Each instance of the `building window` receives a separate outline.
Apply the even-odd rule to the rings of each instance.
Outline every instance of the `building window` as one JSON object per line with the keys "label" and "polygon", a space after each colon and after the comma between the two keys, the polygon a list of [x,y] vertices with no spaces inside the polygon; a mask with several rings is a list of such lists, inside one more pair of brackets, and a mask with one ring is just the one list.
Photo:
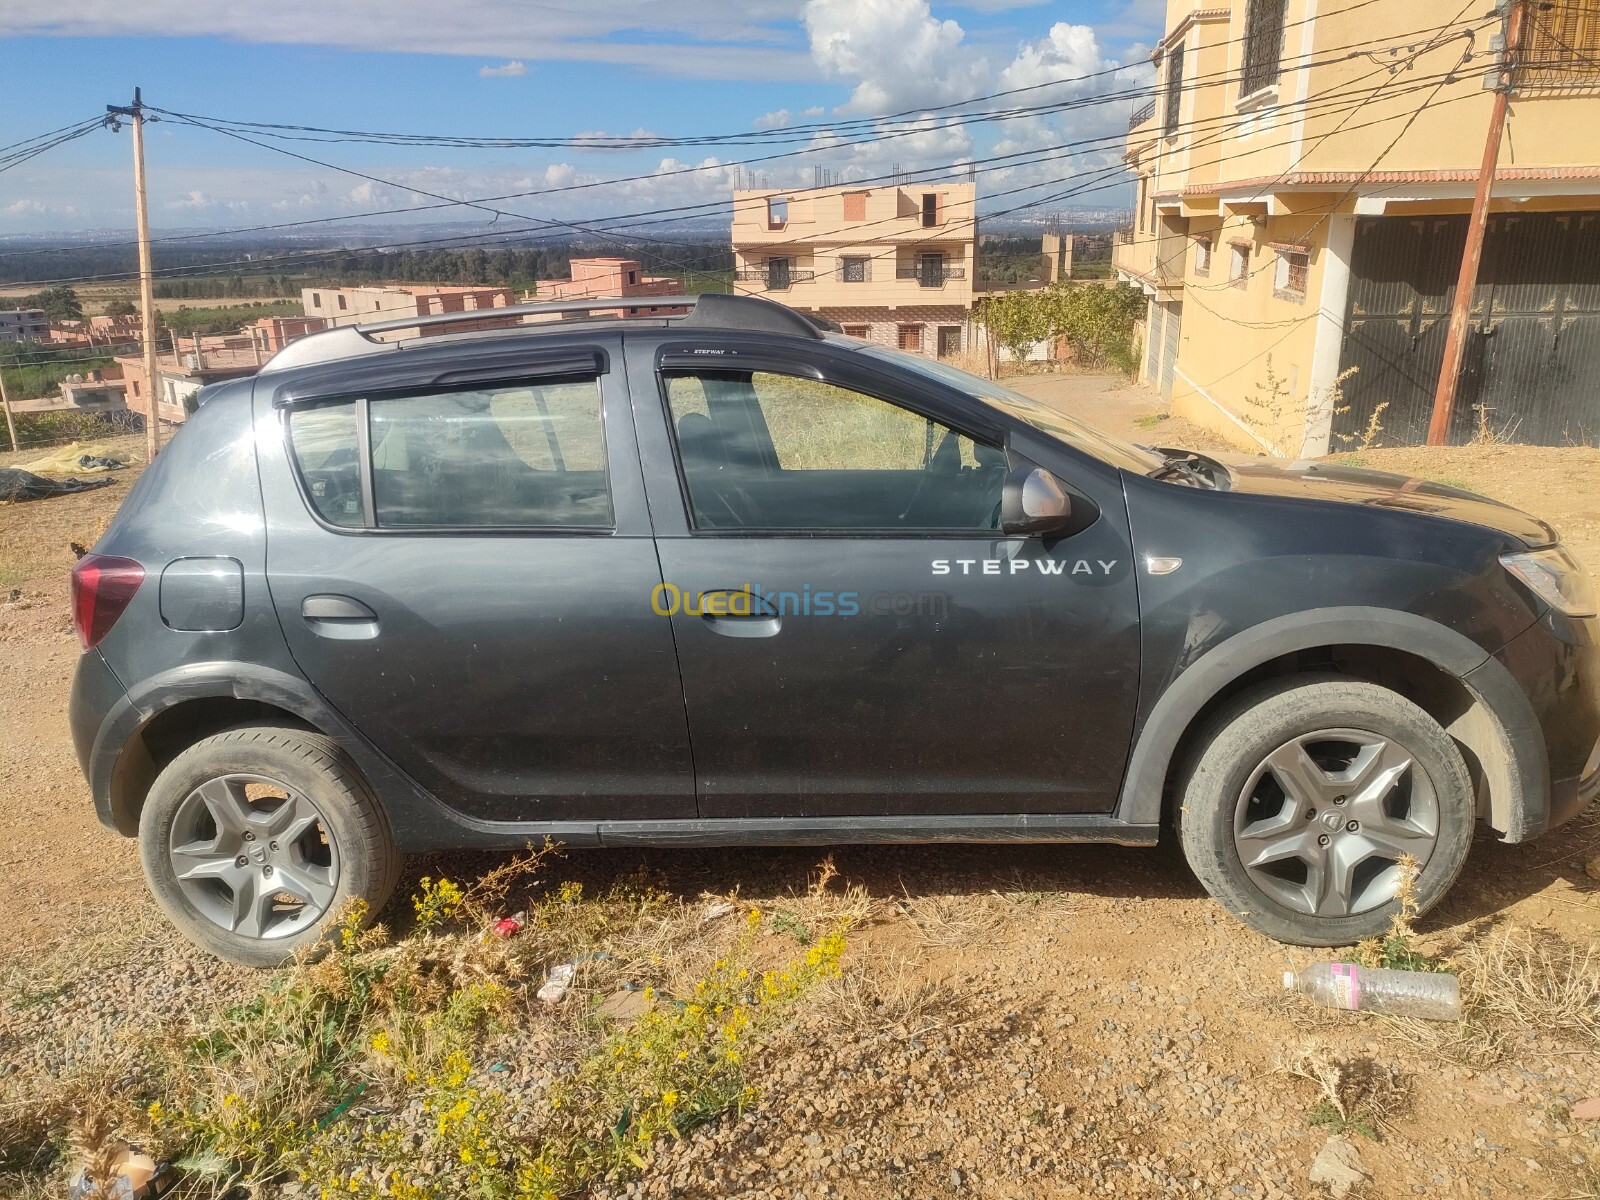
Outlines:
{"label": "building window", "polygon": [[898,348],[904,351],[918,352],[922,351],[922,325],[899,325],[897,333],[897,342]]}
{"label": "building window", "polygon": [[842,327],[844,335],[865,340],[870,340],[871,330],[869,325],[845,325]]}
{"label": "building window", "polygon": [[1243,289],[1247,287],[1250,273],[1251,245],[1246,242],[1235,242],[1230,245],[1231,256],[1230,261],[1229,281],[1232,286]]}
{"label": "building window", "polygon": [[1250,0],[1246,18],[1241,96],[1248,96],[1277,83],[1280,77],[1286,15],[1288,0]]}
{"label": "building window", "polygon": [[783,228],[788,218],[788,199],[781,197],[769,197],[766,202],[768,227],[774,229]]}
{"label": "building window", "polygon": [[789,288],[792,282],[792,259],[787,257],[774,257],[766,260],[766,285],[769,290],[783,290]]}
{"label": "building window", "polygon": [[347,308],[346,297],[342,294],[337,297],[337,306],[342,311]]}
{"label": "building window", "polygon": [[841,277],[843,282],[850,283],[862,283],[870,281],[870,258],[866,256],[846,256],[841,259]]}
{"label": "building window", "polygon": [[866,220],[866,208],[867,192],[846,192],[843,197],[843,219],[848,222],[859,222]]}
{"label": "building window", "polygon": [[937,355],[942,358],[954,356],[960,353],[962,348],[962,330],[960,326],[939,326],[937,332]]}
{"label": "building window", "polygon": [[1600,77],[1600,3],[1570,0],[1563,4],[1534,4],[1525,15],[1517,79],[1519,85],[1549,88],[1592,86]]}
{"label": "building window", "polygon": [[635,270],[630,270],[627,274],[627,281],[628,285],[636,285],[638,282],[638,272]]}
{"label": "building window", "polygon": [[935,227],[942,223],[938,195],[934,193],[924,193],[921,198],[921,223],[923,227]]}
{"label": "building window", "polygon": [[1137,207],[1138,225],[1138,232],[1142,233],[1146,231],[1147,200],[1149,189],[1149,176],[1141,176],[1139,182]]}
{"label": "building window", "polygon": [[1194,271],[1197,276],[1208,276],[1210,271],[1213,247],[1212,237],[1202,236],[1195,239],[1195,250]]}
{"label": "building window", "polygon": [[1307,293],[1309,273],[1309,252],[1294,248],[1278,248],[1277,256],[1274,293],[1278,298],[1299,302],[1304,301]]}
{"label": "building window", "polygon": [[1185,52],[1185,44],[1180,40],[1169,50],[1165,104],[1164,133],[1169,139],[1178,132],[1182,96]]}
{"label": "building window", "polygon": [[318,308],[322,307],[322,297],[320,293],[313,293],[312,298],[314,307]]}

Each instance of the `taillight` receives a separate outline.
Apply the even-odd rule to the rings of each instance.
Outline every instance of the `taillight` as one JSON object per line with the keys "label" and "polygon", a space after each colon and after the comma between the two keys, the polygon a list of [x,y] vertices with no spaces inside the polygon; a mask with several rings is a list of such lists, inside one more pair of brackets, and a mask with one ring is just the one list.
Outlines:
{"label": "taillight", "polygon": [[125,609],[144,580],[145,572],[140,564],[132,560],[114,556],[90,554],[78,560],[71,572],[74,626],[84,650],[92,649],[106,636]]}

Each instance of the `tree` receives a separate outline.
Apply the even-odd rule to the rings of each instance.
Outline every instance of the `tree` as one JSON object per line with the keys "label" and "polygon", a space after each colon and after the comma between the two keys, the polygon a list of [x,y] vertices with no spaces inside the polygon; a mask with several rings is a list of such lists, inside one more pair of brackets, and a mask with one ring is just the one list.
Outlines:
{"label": "tree", "polygon": [[131,301],[124,299],[117,299],[107,303],[104,310],[105,315],[116,318],[137,315],[139,311],[138,307]]}
{"label": "tree", "polygon": [[52,323],[81,320],[83,316],[83,309],[75,290],[69,286],[61,285],[23,297],[18,303],[18,308],[43,310],[48,321]]}
{"label": "tree", "polygon": [[1035,291],[1000,292],[982,301],[981,320],[996,341],[1009,352],[1014,360],[1022,360],[1034,345],[1048,338],[1051,333],[1049,308],[1043,301],[1043,293]]}

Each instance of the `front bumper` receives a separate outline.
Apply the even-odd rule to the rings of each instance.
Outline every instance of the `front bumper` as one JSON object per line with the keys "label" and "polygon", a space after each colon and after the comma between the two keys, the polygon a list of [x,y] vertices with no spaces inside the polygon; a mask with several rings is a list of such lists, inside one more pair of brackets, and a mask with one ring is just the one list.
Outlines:
{"label": "front bumper", "polygon": [[[1600,793],[1600,618],[1572,619],[1547,611],[1541,619],[1493,656],[1510,673],[1527,698],[1542,733],[1550,780],[1548,806],[1542,821],[1530,822],[1528,837],[1555,827],[1580,814]],[[1515,749],[1532,753],[1536,747],[1520,746]]]}

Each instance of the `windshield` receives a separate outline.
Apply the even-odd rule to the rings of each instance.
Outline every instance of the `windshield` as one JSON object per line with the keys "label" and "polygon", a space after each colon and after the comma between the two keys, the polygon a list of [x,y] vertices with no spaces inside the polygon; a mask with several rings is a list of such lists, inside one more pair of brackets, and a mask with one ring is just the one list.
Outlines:
{"label": "windshield", "polygon": [[1034,427],[1050,436],[1116,467],[1146,475],[1164,465],[1163,456],[1105,434],[1016,391],[935,360],[876,346],[865,346],[863,353],[890,360],[955,388]]}

